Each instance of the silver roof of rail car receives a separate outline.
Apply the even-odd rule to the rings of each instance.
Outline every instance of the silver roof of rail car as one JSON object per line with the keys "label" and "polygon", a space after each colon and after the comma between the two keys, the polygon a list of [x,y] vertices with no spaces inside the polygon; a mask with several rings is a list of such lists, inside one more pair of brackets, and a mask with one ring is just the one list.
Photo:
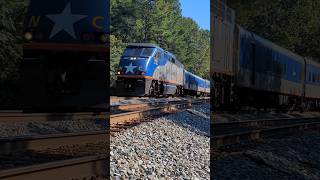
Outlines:
{"label": "silver roof of rail car", "polygon": [[297,61],[303,64],[304,62],[304,58],[301,56],[273,42],[258,35],[253,32],[246,29],[238,25],[237,27],[239,28],[240,33],[245,34],[249,35],[248,36],[252,35],[253,36],[253,40],[262,44],[266,47],[270,48],[271,49],[289,57],[296,60]]}
{"label": "silver roof of rail car", "polygon": [[312,65],[318,68],[320,68],[320,63],[316,61],[311,58],[307,57],[306,59],[305,57],[307,65]]}

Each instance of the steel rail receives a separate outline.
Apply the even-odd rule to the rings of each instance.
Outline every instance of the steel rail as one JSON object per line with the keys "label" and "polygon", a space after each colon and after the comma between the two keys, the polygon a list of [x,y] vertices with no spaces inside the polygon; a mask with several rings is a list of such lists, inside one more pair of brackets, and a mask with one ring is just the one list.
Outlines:
{"label": "steel rail", "polygon": [[45,163],[23,167],[5,170],[0,171],[0,179],[13,180],[26,180],[24,179],[41,180],[72,179],[108,179],[108,156],[99,155],[97,156],[90,156],[84,157]]}
{"label": "steel rail", "polygon": [[163,106],[144,110],[130,112],[118,114],[114,114],[110,116],[110,126],[112,127],[118,124],[126,124],[131,122],[136,123],[136,120],[139,120],[149,116],[151,116],[168,113],[174,113],[178,111],[183,109],[187,109],[191,107],[193,103],[194,104],[203,103],[203,101],[208,101],[206,100],[198,100],[194,101],[188,100],[190,101],[174,104],[167,104]]}
{"label": "steel rail", "polygon": [[63,146],[82,145],[93,143],[108,142],[108,136],[107,131],[95,131],[93,132],[70,133],[58,134],[54,134],[38,136],[28,136],[16,137],[0,138],[0,152],[3,154],[9,154],[14,152],[33,151],[40,151],[48,149],[56,149]]}
{"label": "steel rail", "polygon": [[[221,131],[217,134],[216,134],[211,137],[212,147],[218,148],[230,145],[239,144],[245,142],[253,141],[269,137],[302,131],[307,129],[318,128],[320,127],[320,118],[313,117],[315,118],[289,118],[273,119],[255,120],[239,122],[225,123],[219,123],[213,124],[213,131]],[[232,130],[237,131],[238,128],[244,128],[244,130],[240,130],[240,132],[232,133],[228,133]],[[248,130],[246,127],[253,128]],[[223,133],[224,130],[227,133]]]}
{"label": "steel rail", "polygon": [[[92,112],[81,112],[59,113],[28,113],[21,111],[23,110],[0,111],[0,122],[2,123],[25,122],[41,122],[52,121],[67,120],[90,119],[106,119],[108,118],[110,113],[109,113],[107,108],[105,112],[96,113]],[[155,107],[165,106],[169,104],[175,104],[183,102],[187,102],[191,100],[182,99],[180,100],[173,100],[165,102],[164,101],[156,102],[152,102],[144,103],[146,102],[131,104],[126,104],[114,105],[110,106],[110,112],[112,113],[116,111],[129,111],[141,109],[145,109]],[[200,99],[195,99],[198,100],[202,100]]]}
{"label": "steel rail", "polygon": [[194,100],[208,100],[208,98],[197,98],[193,99],[165,99],[168,101],[163,101],[145,102],[129,104],[125,104],[115,105],[110,106],[110,111],[112,112],[114,110],[128,110],[139,109],[149,107],[155,107],[163,105],[171,104],[175,104],[179,103],[186,102]]}
{"label": "steel rail", "polygon": [[95,118],[98,119],[106,119],[108,114],[103,112],[99,113],[88,112],[68,113],[23,113],[22,111],[10,112],[2,112],[4,111],[0,112],[0,122],[3,123],[24,122],[42,122],[51,121],[68,120],[89,119]]}

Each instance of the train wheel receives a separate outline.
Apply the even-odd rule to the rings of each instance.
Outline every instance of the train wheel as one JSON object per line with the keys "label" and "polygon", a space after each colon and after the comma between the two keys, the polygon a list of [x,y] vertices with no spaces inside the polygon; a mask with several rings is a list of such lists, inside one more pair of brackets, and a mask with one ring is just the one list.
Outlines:
{"label": "train wheel", "polygon": [[152,81],[151,86],[149,92],[150,96],[154,97],[159,98],[161,93],[160,92],[159,85],[158,81]]}
{"label": "train wheel", "polygon": [[156,96],[156,85],[155,81],[152,81],[149,91],[149,96],[154,97]]}

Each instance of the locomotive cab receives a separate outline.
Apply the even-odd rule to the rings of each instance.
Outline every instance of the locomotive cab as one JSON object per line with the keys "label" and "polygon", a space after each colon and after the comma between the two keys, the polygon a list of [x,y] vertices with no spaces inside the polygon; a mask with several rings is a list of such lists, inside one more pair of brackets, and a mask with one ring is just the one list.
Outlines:
{"label": "locomotive cab", "polygon": [[119,64],[117,72],[117,85],[118,95],[123,96],[145,96],[146,92],[145,88],[146,86],[147,70],[148,63],[155,58],[156,47],[149,45],[150,46],[144,45],[145,46],[137,45],[129,45],[124,51]]}
{"label": "locomotive cab", "polygon": [[117,96],[150,96],[169,95],[173,95],[182,92],[183,78],[183,65],[170,53],[165,51],[157,46],[152,44],[141,43],[131,44],[127,46],[120,60],[117,72]]}
{"label": "locomotive cab", "polygon": [[23,91],[22,102],[24,110],[39,111],[90,111],[106,109],[102,104],[107,104],[108,96],[108,82],[107,73],[109,66],[109,48],[108,44],[109,22],[109,2],[104,0],[98,0],[91,2],[84,0],[73,0],[69,1],[61,0],[51,1],[33,0],[30,3],[25,20],[24,31],[24,40],[23,51],[24,55],[22,63],[22,87]]}

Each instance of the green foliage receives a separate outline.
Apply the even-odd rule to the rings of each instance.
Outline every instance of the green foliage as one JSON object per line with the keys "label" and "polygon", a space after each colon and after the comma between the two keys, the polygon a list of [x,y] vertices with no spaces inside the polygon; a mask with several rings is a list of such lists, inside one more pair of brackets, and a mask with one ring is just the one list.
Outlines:
{"label": "green foliage", "polygon": [[23,19],[28,1],[8,0],[2,0],[0,3],[0,66],[0,104],[3,104],[5,102],[11,104],[15,95],[14,93],[17,86],[17,81],[19,78],[19,63],[21,62],[22,52],[22,40],[21,35],[22,33]]}
{"label": "green foliage", "polygon": [[111,35],[110,38],[111,53],[111,57],[110,57],[112,60],[110,66],[110,74],[111,80],[110,78],[111,83],[114,83],[115,79],[116,81],[116,76],[115,76],[117,69],[118,65],[118,61],[116,61],[117,59],[119,60],[122,54],[125,47],[125,43],[118,39],[113,35]]}
{"label": "green foliage", "polygon": [[313,57],[320,60],[320,51],[319,47],[320,41],[320,23],[319,19],[320,11],[320,1],[316,0],[267,0],[269,1],[261,0],[236,0],[230,1],[229,5],[236,11],[237,22],[242,26],[262,36],[303,56]]}
{"label": "green foliage", "polygon": [[[181,14],[180,4],[178,0],[111,0],[111,51],[112,77],[116,69],[119,59],[126,43],[143,42],[154,43],[175,55],[186,67],[186,69],[205,78],[209,78],[210,35],[209,31],[200,29],[195,21],[189,18],[185,18]],[[114,42],[117,47],[112,47]],[[114,80],[115,76],[110,78]]]}

